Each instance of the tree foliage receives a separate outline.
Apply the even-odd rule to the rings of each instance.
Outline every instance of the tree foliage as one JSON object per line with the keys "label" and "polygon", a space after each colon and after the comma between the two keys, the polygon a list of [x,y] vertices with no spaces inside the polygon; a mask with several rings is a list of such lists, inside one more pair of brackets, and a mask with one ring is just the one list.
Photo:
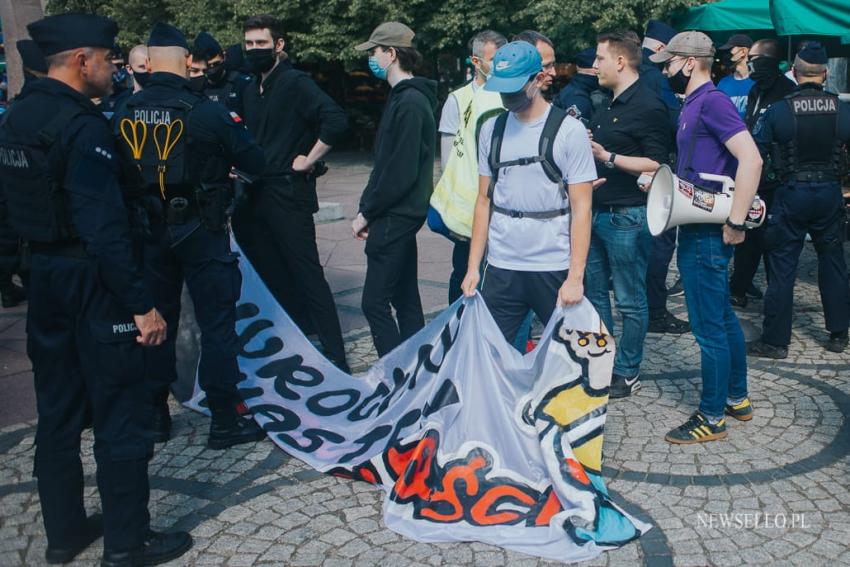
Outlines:
{"label": "tree foliage", "polygon": [[362,55],[353,50],[353,45],[366,39],[373,28],[383,21],[395,20],[404,22],[416,31],[419,49],[432,58],[441,51],[462,51],[471,35],[480,29],[492,28],[509,35],[527,28],[536,29],[552,38],[559,53],[565,55],[592,44],[596,34],[604,30],[630,29],[641,33],[649,18],[668,19],[678,11],[707,0],[408,0],[401,3],[396,0],[48,0],[48,10],[53,13],[77,9],[113,17],[120,25],[119,41],[126,46],[143,42],[154,21],[168,21],[178,26],[191,38],[200,31],[209,31],[225,46],[241,40],[241,23],[247,15],[269,12],[284,20],[289,50],[305,61],[337,60],[349,63],[362,59]]}

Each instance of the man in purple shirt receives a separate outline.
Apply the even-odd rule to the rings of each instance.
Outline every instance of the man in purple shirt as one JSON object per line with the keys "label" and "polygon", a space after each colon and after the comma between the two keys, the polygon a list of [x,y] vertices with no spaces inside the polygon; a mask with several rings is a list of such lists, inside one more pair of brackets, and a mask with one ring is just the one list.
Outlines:
{"label": "man in purple shirt", "polygon": [[728,268],[734,246],[745,239],[745,219],[756,192],[762,165],[758,149],[730,99],[712,85],[710,74],[715,49],[706,34],[691,31],[677,34],[664,49],[651,57],[652,62],[665,64],[664,72],[674,92],[686,96],[679,120],[677,135],[678,156],[676,175],[714,193],[721,190],[720,183],[703,181],[699,173],[723,174],[734,178],[736,187],[729,217],[724,225],[708,224],[693,224],[680,227],[678,261],[687,302],[690,323],[701,352],[702,392],[699,408],[684,424],[670,431],[665,438],[668,442],[680,444],[699,443],[723,438],[727,435],[724,413],[744,422],[752,418],[752,408],[748,399],[747,382],[746,345],[738,320],[731,308],[728,284]]}

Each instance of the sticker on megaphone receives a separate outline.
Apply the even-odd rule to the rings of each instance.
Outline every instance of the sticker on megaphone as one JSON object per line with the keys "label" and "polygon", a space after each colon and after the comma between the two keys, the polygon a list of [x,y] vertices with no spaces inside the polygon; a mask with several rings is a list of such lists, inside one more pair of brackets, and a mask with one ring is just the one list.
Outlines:
{"label": "sticker on megaphone", "polygon": [[[730,177],[711,174],[699,174],[703,180],[720,182],[724,186],[720,192],[715,192],[678,178],[667,165],[662,165],[653,176],[647,201],[647,219],[651,234],[657,236],[669,229],[677,226],[689,224],[724,224],[730,213],[733,199],[734,182]],[[755,197],[745,222],[748,228],[755,228],[761,225],[766,217],[766,206],[759,197]]]}

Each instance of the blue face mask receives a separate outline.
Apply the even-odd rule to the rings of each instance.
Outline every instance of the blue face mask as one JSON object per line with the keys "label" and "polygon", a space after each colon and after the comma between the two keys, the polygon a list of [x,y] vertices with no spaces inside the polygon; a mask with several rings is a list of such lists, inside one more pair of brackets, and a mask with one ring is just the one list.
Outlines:
{"label": "blue face mask", "polygon": [[113,82],[116,86],[126,86],[129,74],[126,68],[122,67],[112,74],[112,78]]}
{"label": "blue face mask", "polygon": [[387,74],[387,69],[381,67],[374,56],[370,56],[368,61],[368,65],[371,71],[375,77],[381,80],[386,80]]}

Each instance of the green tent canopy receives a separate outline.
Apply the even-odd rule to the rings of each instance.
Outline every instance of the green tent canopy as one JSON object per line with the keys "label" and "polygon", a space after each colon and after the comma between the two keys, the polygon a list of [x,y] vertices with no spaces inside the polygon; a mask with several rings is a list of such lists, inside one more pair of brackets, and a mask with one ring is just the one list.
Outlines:
{"label": "green tent canopy", "polygon": [[850,2],[846,0],[770,0],[769,5],[770,15],[778,35],[832,36],[841,38],[842,43],[850,43]]}
{"label": "green tent canopy", "polygon": [[[722,0],[718,2],[705,4],[691,8],[673,24],[679,30],[697,30],[705,32],[711,35],[744,31],[773,30],[774,26],[771,17],[769,0]],[[843,0],[831,0],[835,3],[839,3]]]}

